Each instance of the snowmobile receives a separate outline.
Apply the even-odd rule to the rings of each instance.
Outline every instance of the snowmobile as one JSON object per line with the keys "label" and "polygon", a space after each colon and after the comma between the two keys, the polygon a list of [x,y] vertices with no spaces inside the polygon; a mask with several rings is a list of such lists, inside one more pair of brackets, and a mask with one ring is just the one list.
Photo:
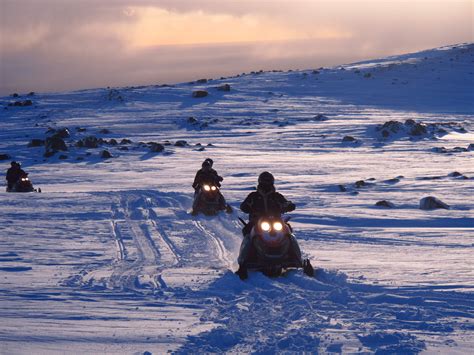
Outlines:
{"label": "snowmobile", "polygon": [[14,185],[12,189],[8,190],[8,188],[7,187],[7,192],[41,192],[41,189],[35,189],[31,181],[28,177],[28,173],[23,173],[18,180]]}
{"label": "snowmobile", "polygon": [[226,205],[225,200],[220,191],[219,187],[214,184],[202,184],[198,190],[195,195],[195,200],[193,204],[193,209],[191,213],[193,215],[197,215],[198,213],[202,213],[208,216],[216,215],[220,211],[224,210],[228,213],[232,213],[232,209],[227,203]]}
{"label": "snowmobile", "polygon": [[[237,273],[241,279],[247,278],[247,270],[263,272],[266,276],[273,277],[280,276],[284,270],[291,268],[302,268],[304,273],[309,276],[314,276],[314,269],[309,260],[301,258],[301,253],[298,246],[291,227],[288,222],[290,218],[275,217],[267,216],[259,219],[250,232],[250,237],[251,243],[249,252],[244,265],[239,270]],[[241,218],[241,223],[247,224]]]}

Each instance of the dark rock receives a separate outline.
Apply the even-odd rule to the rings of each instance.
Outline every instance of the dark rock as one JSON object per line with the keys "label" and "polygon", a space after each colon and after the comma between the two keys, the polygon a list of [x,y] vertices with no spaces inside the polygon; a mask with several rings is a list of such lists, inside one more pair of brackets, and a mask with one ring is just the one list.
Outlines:
{"label": "dark rock", "polygon": [[197,119],[193,117],[189,117],[187,120],[188,123],[190,124],[194,124],[198,123],[198,120]]}
{"label": "dark rock", "polygon": [[400,180],[399,178],[393,178],[391,179],[386,180],[383,182],[390,184],[395,184],[401,181]]}
{"label": "dark rock", "polygon": [[124,146],[120,147],[118,149],[123,151],[127,151],[130,149],[128,147]]}
{"label": "dark rock", "polygon": [[454,147],[453,150],[455,152],[467,152],[468,150],[467,148],[461,147]]}
{"label": "dark rock", "polygon": [[100,142],[98,138],[94,136],[88,136],[83,139],[78,141],[76,144],[77,147],[96,148],[98,147]]}
{"label": "dark rock", "polygon": [[87,152],[86,155],[87,156],[91,156],[91,152]]}
{"label": "dark rock", "polygon": [[11,156],[7,154],[0,154],[0,161],[5,160],[11,159]]}
{"label": "dark rock", "polygon": [[378,130],[382,130],[382,135],[383,133],[383,131],[389,131],[387,132],[397,133],[403,128],[403,124],[400,122],[393,120],[392,120],[384,123],[383,125],[378,127]]}
{"label": "dark rock", "polygon": [[39,147],[44,145],[45,143],[45,141],[41,139],[33,139],[28,143],[28,147]]}
{"label": "dark rock", "polygon": [[313,74],[319,74],[321,73],[317,70],[313,70],[312,73]]}
{"label": "dark rock", "polygon": [[178,147],[184,147],[188,145],[187,141],[183,140],[180,140],[176,141],[174,145]]}
{"label": "dark rock", "polygon": [[103,150],[101,153],[101,158],[106,159],[112,158],[112,157],[111,153],[107,150]]}
{"label": "dark rock", "polygon": [[427,132],[427,127],[425,124],[421,123],[415,123],[412,127],[409,134],[413,136],[418,136],[425,135]]}
{"label": "dark rock", "polygon": [[56,152],[59,151],[66,151],[68,150],[64,140],[60,137],[56,135],[52,135],[54,136],[48,137],[46,138],[45,143],[45,148],[47,152],[50,151]]}
{"label": "dark rock", "polygon": [[197,151],[204,151],[205,149],[205,147],[199,147],[199,148],[195,150]]}
{"label": "dark rock", "polygon": [[129,139],[122,139],[120,142],[121,145],[127,144],[131,144],[133,142]]}
{"label": "dark rock", "polygon": [[56,136],[63,139],[68,138],[70,137],[70,133],[68,129],[66,128],[62,128],[55,131],[54,136]]}
{"label": "dark rock", "polygon": [[204,84],[208,82],[208,80],[206,79],[199,79],[195,82],[199,84]]}
{"label": "dark rock", "polygon": [[196,90],[198,91],[193,91],[192,96],[192,97],[197,98],[202,98],[208,96],[208,92],[204,90]]}
{"label": "dark rock", "polygon": [[52,156],[57,152],[55,151],[47,151],[42,155],[47,158]]}
{"label": "dark rock", "polygon": [[19,95],[18,93],[14,93],[13,92],[12,97],[16,98],[20,96]]}
{"label": "dark rock", "polygon": [[342,142],[356,142],[356,139],[354,137],[350,136],[344,136],[342,140]]}
{"label": "dark rock", "polygon": [[33,102],[30,100],[26,100],[22,101],[16,101],[13,103],[9,103],[8,106],[23,107],[29,106],[33,105]]}
{"label": "dark rock", "polygon": [[165,146],[171,146],[172,144],[169,140],[165,140],[164,143]]}
{"label": "dark rock", "polygon": [[346,192],[347,190],[347,188],[343,185],[339,184],[341,185],[338,185],[339,190],[342,192]]}
{"label": "dark rock", "polygon": [[382,200],[377,202],[376,203],[375,205],[379,207],[392,208],[396,207],[395,206],[394,204],[386,200]]}
{"label": "dark rock", "polygon": [[467,148],[468,151],[474,151],[474,143],[471,143]]}
{"label": "dark rock", "polygon": [[438,199],[432,196],[427,196],[429,197],[425,197],[420,200],[419,208],[423,210],[446,209],[450,209],[450,206]]}
{"label": "dark rock", "polygon": [[404,124],[407,126],[411,127],[411,126],[415,125],[416,121],[415,123],[415,120],[411,119],[407,119]]}
{"label": "dark rock", "polygon": [[68,158],[68,157],[69,156],[65,155],[61,154],[63,155],[59,155],[58,159],[64,160]]}
{"label": "dark rock", "polygon": [[224,84],[219,86],[218,85],[217,90],[222,91],[226,91],[226,92],[230,91],[231,88],[229,84]]}
{"label": "dark rock", "polygon": [[368,185],[367,184],[364,180],[358,180],[360,181],[356,181],[354,184],[356,188],[360,188]]}
{"label": "dark rock", "polygon": [[76,158],[77,161],[81,161],[85,159],[84,158],[79,156],[79,157]]}
{"label": "dark rock", "polygon": [[151,144],[150,142],[150,151],[153,152],[162,152],[164,150],[164,146],[162,144],[158,143],[156,143],[152,142]]}
{"label": "dark rock", "polygon": [[315,120],[320,121],[324,121],[328,120],[328,117],[322,114],[318,114],[312,118]]}
{"label": "dark rock", "polygon": [[449,151],[444,147],[434,147],[433,149],[432,147],[432,151],[438,153],[446,153]]}
{"label": "dark rock", "polygon": [[459,171],[455,171],[447,175],[450,177],[457,177],[462,176],[464,175],[458,172]]}
{"label": "dark rock", "polygon": [[26,95],[29,96],[34,96],[35,94],[35,92],[31,91],[33,92],[30,92]]}
{"label": "dark rock", "polygon": [[101,129],[99,132],[99,133],[104,134],[109,134],[112,132],[110,130],[106,129]]}
{"label": "dark rock", "polygon": [[110,145],[114,146],[118,145],[118,144],[117,140],[116,140],[112,138],[113,139],[110,139],[107,143]]}

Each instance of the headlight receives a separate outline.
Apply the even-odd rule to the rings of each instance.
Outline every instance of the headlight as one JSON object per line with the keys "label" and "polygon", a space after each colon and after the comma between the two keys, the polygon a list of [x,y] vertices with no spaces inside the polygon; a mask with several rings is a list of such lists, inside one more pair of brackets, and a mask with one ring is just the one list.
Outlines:
{"label": "headlight", "polygon": [[262,222],[260,226],[263,231],[269,231],[271,227],[269,223],[264,221],[265,222]]}
{"label": "headlight", "polygon": [[214,191],[216,190],[216,187],[215,186],[211,186],[211,190]]}
{"label": "headlight", "polygon": [[25,178],[22,178],[21,181],[27,181],[29,179]]}
{"label": "headlight", "polygon": [[282,223],[279,222],[275,222],[273,225],[273,229],[277,231],[281,231],[283,228],[283,227]]}
{"label": "headlight", "polygon": [[205,191],[210,191],[211,189],[209,185],[204,185],[203,187]]}

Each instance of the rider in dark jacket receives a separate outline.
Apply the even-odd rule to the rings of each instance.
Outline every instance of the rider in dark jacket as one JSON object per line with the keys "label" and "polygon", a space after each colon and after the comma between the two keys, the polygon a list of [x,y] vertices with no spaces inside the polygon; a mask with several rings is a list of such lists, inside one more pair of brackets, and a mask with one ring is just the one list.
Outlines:
{"label": "rider in dark jacket", "polygon": [[[249,213],[249,221],[242,230],[244,237],[242,242],[238,259],[239,269],[236,273],[242,279],[247,278],[247,271],[246,264],[252,245],[251,233],[253,226],[257,223],[258,219],[264,216],[271,216],[278,217],[284,213],[293,211],[296,207],[295,204],[288,200],[281,194],[276,191],[274,185],[274,178],[272,174],[268,172],[264,172],[259,175],[257,190],[249,194],[245,200],[241,204],[240,209],[245,213]],[[301,252],[295,238],[290,236],[293,251],[296,257],[302,262],[301,257]]]}
{"label": "rider in dark jacket", "polygon": [[26,174],[21,168],[21,164],[14,161],[11,162],[11,166],[7,171],[6,175],[7,185],[7,191],[11,191],[14,187],[16,183],[20,178],[22,176],[26,175]]}
{"label": "rider in dark jacket", "polygon": [[254,192],[250,193],[240,206],[240,209],[245,213],[249,214],[249,222],[243,231],[244,236],[250,232],[253,226],[261,216],[272,216],[277,217],[286,212],[290,212],[294,210],[295,206],[292,202],[287,200],[284,196],[276,191],[274,185],[274,178],[272,174],[268,172],[264,172],[259,175],[257,190]]}
{"label": "rider in dark jacket", "polygon": [[[192,211],[191,213],[194,215],[199,213],[198,208],[201,190],[201,186],[206,185],[214,185],[221,188],[220,182],[223,181],[223,177],[219,176],[217,172],[212,168],[213,161],[208,157],[202,164],[202,168],[197,171],[192,187],[195,189],[195,193]],[[219,203],[220,209],[225,210],[229,213],[233,212],[232,211],[231,207],[227,204],[223,195],[218,190],[219,196]]]}
{"label": "rider in dark jacket", "polygon": [[202,164],[202,168],[197,171],[194,181],[192,185],[196,191],[204,184],[214,184],[219,187],[221,186],[220,182],[224,179],[213,169],[211,164],[207,158]]}

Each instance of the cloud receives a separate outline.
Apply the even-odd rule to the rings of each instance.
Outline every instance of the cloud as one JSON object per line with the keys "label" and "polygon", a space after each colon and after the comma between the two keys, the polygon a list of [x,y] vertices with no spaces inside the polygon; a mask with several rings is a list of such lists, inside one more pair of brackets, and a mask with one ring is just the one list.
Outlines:
{"label": "cloud", "polygon": [[104,86],[128,85],[186,81],[202,76],[218,76],[258,69],[309,68],[416,50],[454,43],[472,41],[473,10],[471,1],[349,1],[302,1],[294,0],[252,1],[248,0],[192,1],[113,0],[109,1],[89,0],[74,1],[52,0],[0,0],[0,94],[7,94],[16,91],[47,91]]}

